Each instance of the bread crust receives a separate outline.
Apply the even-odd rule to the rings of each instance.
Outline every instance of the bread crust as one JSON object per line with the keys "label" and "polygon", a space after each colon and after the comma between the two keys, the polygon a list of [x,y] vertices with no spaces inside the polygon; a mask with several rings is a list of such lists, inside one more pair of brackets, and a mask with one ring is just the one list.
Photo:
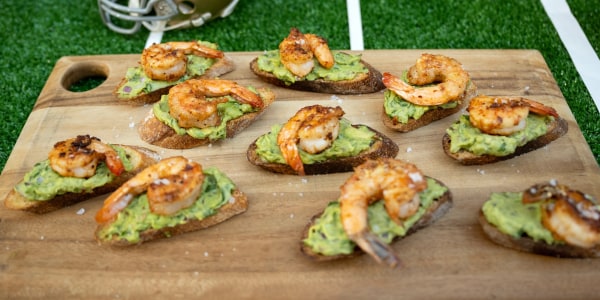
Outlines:
{"label": "bread crust", "polygon": [[[119,96],[118,91],[127,81],[124,77],[116,87],[113,92],[113,95],[120,101],[126,102],[133,105],[141,105],[153,103],[159,101],[162,95],[168,94],[171,87],[175,85],[175,84],[153,91],[153,92],[141,94],[137,96],[129,98],[124,98]],[[235,65],[233,59],[225,54],[224,57],[216,61],[211,67],[207,69],[205,73],[199,76],[191,77],[195,79],[206,79],[215,78],[235,70]]]}
{"label": "bread crust", "polygon": [[56,196],[55,198],[44,201],[40,201],[28,199],[13,189],[9,192],[4,201],[4,206],[10,209],[25,211],[40,214],[48,213],[95,197],[112,192],[140,171],[149,166],[159,161],[160,159],[159,155],[153,151],[142,147],[135,146],[119,145],[125,149],[130,155],[137,154],[135,166],[133,170],[123,173],[117,177],[111,182],[103,186],[98,187],[94,189],[89,193],[74,193],[70,192]]}
{"label": "bread crust", "polygon": [[362,60],[360,62],[368,68],[368,73],[362,74],[351,80],[330,81],[319,79],[313,81],[307,80],[300,80],[288,85],[283,81],[279,79],[272,74],[258,69],[258,57],[250,62],[250,70],[262,80],[268,83],[278,86],[295,90],[334,94],[361,94],[377,92],[385,88],[382,82],[382,75],[379,71],[369,64]]}
{"label": "bread crust", "polygon": [[383,107],[381,117],[384,125],[393,130],[401,132],[408,132],[414,130],[451,115],[461,110],[468,104],[471,99],[477,95],[477,88],[475,84],[471,82],[460,99],[459,105],[453,108],[445,109],[441,107],[427,111],[418,119],[410,118],[407,123],[402,123],[386,114],[385,110]]}
{"label": "bread crust", "polygon": [[504,156],[482,155],[477,155],[462,149],[454,154],[450,150],[450,144],[451,140],[449,135],[445,133],[442,139],[442,147],[447,155],[464,165],[477,165],[493,163],[509,159],[543,147],[553,141],[564,135],[568,132],[568,122],[564,119],[559,117],[554,119],[554,121],[550,123],[547,133],[523,145],[516,148],[514,153]]}
{"label": "bread crust", "polygon": [[492,224],[488,222],[481,210],[479,213],[479,221],[486,236],[495,243],[511,249],[536,254],[550,256],[568,258],[595,258],[600,257],[600,246],[587,249],[567,244],[558,244],[552,245],[548,244],[543,241],[535,241],[531,238],[527,236],[524,236],[517,238],[512,237],[501,232]]}
{"label": "bread crust", "polygon": [[[453,205],[453,200],[451,191],[448,188],[447,191],[430,206],[425,214],[407,231],[406,235],[397,237],[391,242],[394,243],[432,224],[448,212]],[[357,246],[352,253],[328,256],[317,253],[307,246],[302,241],[309,236],[308,235],[310,227],[314,224],[315,220],[321,216],[322,212],[312,217],[303,229],[300,241],[300,249],[302,253],[314,261],[319,262],[329,261],[355,257],[364,254],[364,252],[361,248]],[[433,179],[439,184],[447,188],[440,180]]]}
{"label": "bread crust", "polygon": [[[375,159],[379,157],[395,157],[399,150],[398,146],[390,138],[368,126],[362,124],[375,133],[377,140],[368,150],[364,151],[357,156],[341,158],[318,163],[304,165],[304,170],[306,175],[310,175],[334,173],[351,171],[357,166],[369,159]],[[249,146],[246,154],[249,162],[266,170],[277,173],[293,175],[297,175],[297,172],[291,168],[288,164],[272,163],[264,161],[256,152],[257,147],[256,140]],[[362,125],[351,125],[357,127]]]}
{"label": "bread crust", "polygon": [[[173,129],[156,118],[151,108],[148,115],[140,124],[138,130],[139,135],[142,140],[150,144],[161,147],[171,149],[188,149],[203,145],[206,145],[214,141],[207,138],[203,139],[198,139],[186,134],[182,135],[177,134]],[[275,101],[275,94],[268,89],[264,88],[257,89],[263,100],[264,107],[259,111],[246,114],[238,118],[228,121],[226,127],[226,138],[231,138],[249,126],[264,113],[267,108]]]}
{"label": "bread crust", "polygon": [[111,225],[109,223],[98,225],[94,235],[97,242],[104,245],[108,245],[118,247],[125,247],[165,238],[171,237],[185,233],[196,231],[216,225],[246,211],[248,207],[248,200],[246,195],[237,189],[232,192],[232,197],[236,200],[230,201],[218,209],[217,213],[201,220],[192,220],[180,225],[158,229],[153,229],[145,231],[140,234],[140,241],[136,243],[131,243],[126,240],[123,240],[116,238],[109,240],[102,240],[99,236],[99,232],[105,227]]}

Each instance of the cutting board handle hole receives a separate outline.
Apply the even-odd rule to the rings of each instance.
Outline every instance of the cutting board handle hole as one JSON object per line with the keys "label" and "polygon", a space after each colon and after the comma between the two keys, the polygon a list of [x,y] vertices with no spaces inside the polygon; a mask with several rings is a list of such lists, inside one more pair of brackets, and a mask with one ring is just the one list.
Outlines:
{"label": "cutting board handle hole", "polygon": [[107,65],[95,62],[79,62],[68,67],[61,80],[62,87],[67,90],[73,92],[83,92],[91,90],[101,85],[108,78],[109,68]]}

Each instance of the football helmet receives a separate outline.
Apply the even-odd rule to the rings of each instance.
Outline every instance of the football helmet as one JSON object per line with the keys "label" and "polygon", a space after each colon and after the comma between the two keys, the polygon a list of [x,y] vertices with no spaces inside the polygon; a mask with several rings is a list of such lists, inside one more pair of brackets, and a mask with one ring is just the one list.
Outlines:
{"label": "football helmet", "polygon": [[239,0],[128,0],[98,0],[98,4],[102,21],[109,28],[114,31],[124,34],[132,34],[138,31],[142,25],[151,31],[164,31],[182,28],[195,27],[200,26],[209,21],[218,17],[225,17],[231,14]]}

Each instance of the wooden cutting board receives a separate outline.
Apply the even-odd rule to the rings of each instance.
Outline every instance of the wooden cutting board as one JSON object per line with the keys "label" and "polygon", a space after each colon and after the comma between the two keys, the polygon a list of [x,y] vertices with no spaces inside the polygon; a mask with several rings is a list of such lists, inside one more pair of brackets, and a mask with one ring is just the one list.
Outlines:
{"label": "wooden cutting board", "polygon": [[[398,133],[386,129],[379,118],[384,92],[352,96],[299,92],[272,87],[278,98],[261,119],[234,138],[189,150],[165,150],[145,144],[136,136],[137,125],[149,110],[149,106],[130,106],[117,102],[111,93],[129,66],[136,65],[139,55],[120,55],[64,57],[58,61],[39,97],[1,175],[0,195],[5,195],[34,163],[43,159],[56,141],[86,133],[99,137],[106,142],[140,145],[155,149],[164,157],[184,155],[207,166],[216,166],[228,174],[248,196],[251,205],[247,212],[217,226],[205,230],[126,249],[116,249],[99,246],[93,239],[95,224],[93,218],[105,197],[101,197],[45,215],[34,215],[0,208],[0,297],[45,298],[140,298],[158,295],[165,297],[254,298],[498,298],[574,298],[597,297],[599,291],[600,259],[561,259],[522,253],[498,246],[487,240],[477,222],[479,208],[491,192],[523,190],[532,184],[554,179],[600,198],[600,170],[571,112],[543,58],[537,50],[370,50],[363,52],[363,58],[381,71],[399,74],[413,63],[423,51],[444,54],[458,59],[470,73],[481,94],[498,95],[522,95],[552,105],[569,123],[569,133],[544,148],[504,162],[481,166],[463,166],[445,156],[441,148],[441,138],[446,128],[458,118],[457,114],[410,133]],[[454,197],[454,207],[436,223],[392,246],[403,261],[403,268],[389,269],[364,256],[350,260],[318,264],[307,259],[299,252],[300,232],[310,218],[338,196],[338,188],[350,173],[302,177],[271,174],[248,163],[245,154],[248,145],[276,123],[283,123],[302,106],[317,104],[342,106],[349,121],[369,125],[391,137],[400,147],[398,158],[416,163],[426,174],[442,181],[449,186]],[[229,53],[237,65],[237,70],[222,77],[247,85],[266,86],[249,71],[248,64],[259,52]],[[92,75],[107,76],[106,82],[94,89],[77,93],[66,90],[73,82]]]}

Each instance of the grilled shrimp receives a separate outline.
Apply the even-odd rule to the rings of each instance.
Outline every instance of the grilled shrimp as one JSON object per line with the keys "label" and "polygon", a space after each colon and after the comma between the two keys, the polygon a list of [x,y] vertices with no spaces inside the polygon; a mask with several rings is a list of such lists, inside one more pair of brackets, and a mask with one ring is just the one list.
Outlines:
{"label": "grilled shrimp", "polygon": [[280,57],[282,63],[290,72],[299,77],[303,77],[310,73],[314,67],[313,55],[316,58],[320,65],[328,69],[334,66],[334,59],[326,40],[319,36],[312,34],[304,34],[296,28],[292,28],[289,35],[279,45]]}
{"label": "grilled shrimp", "polygon": [[419,208],[420,202],[418,193],[428,187],[425,178],[415,165],[390,158],[381,158],[377,160],[369,160],[355,168],[355,172],[341,187],[341,194],[339,199],[341,210],[341,218],[343,227],[349,238],[353,241],[363,250],[379,262],[394,266],[399,262],[389,245],[379,240],[370,230],[368,223],[368,216],[367,209],[370,203],[383,198],[386,210],[391,219],[397,223],[415,214]]}
{"label": "grilled shrimp", "polygon": [[551,231],[555,239],[577,246],[584,248],[590,248],[600,244],[600,209],[598,205],[592,197],[579,191],[573,190],[552,180],[549,184],[538,184],[524,191],[522,199],[523,203],[530,203],[542,201],[542,223],[547,229]]}
{"label": "grilled shrimp", "polygon": [[339,119],[345,114],[341,107],[326,107],[319,105],[314,105],[301,108],[281,129],[277,138],[277,142],[284,158],[288,164],[300,175],[305,175],[304,171],[304,167],[299,154],[298,145],[303,150],[309,153],[314,154],[321,152],[329,147],[337,137],[339,133]]}
{"label": "grilled shrimp", "polygon": [[170,215],[184,208],[191,206],[197,199],[201,193],[204,176],[201,165],[195,162],[181,156],[164,159],[157,163],[148,167],[137,174],[126,182],[109,196],[105,201],[103,206],[96,216],[96,221],[101,224],[105,223],[113,219],[118,213],[124,209],[135,196],[146,192],[150,209],[153,213],[161,215]]}
{"label": "grilled shrimp", "polygon": [[[194,127],[201,128],[218,125],[221,121],[220,117],[217,110],[217,104],[229,101],[224,96],[230,95],[240,102],[249,104],[256,108],[263,108],[263,102],[259,95],[242,86],[232,81],[217,79],[190,79],[179,84],[171,88],[169,92],[168,102],[170,115],[178,120],[179,126],[186,128]],[[218,97],[220,98],[208,99],[205,97]]]}
{"label": "grilled shrimp", "polygon": [[485,133],[499,135],[509,135],[524,129],[526,125],[527,115],[531,112],[542,115],[550,115],[558,118],[557,112],[554,109],[539,102],[519,97],[492,97],[483,95],[479,95],[471,100],[468,109],[470,123]]}
{"label": "grilled shrimp", "polygon": [[[426,106],[439,105],[459,99],[464,93],[470,78],[469,74],[463,69],[461,64],[454,59],[441,55],[424,54],[417,60],[416,64],[409,68],[407,75],[408,84],[399,78],[387,72],[383,74],[383,82],[386,87],[405,100],[414,104]],[[417,87],[429,84],[434,84],[429,86]]]}
{"label": "grilled shrimp", "polygon": [[115,150],[109,146],[101,142],[98,138],[87,135],[80,135],[75,138],[68,139],[64,141],[57,142],[49,153],[48,157],[50,166],[53,170],[62,176],[69,177],[87,178],[93,176],[100,161],[104,160],[107,166],[112,173],[117,176],[121,174],[124,170],[123,164]]}
{"label": "grilled shrimp", "polygon": [[159,44],[154,44],[143,50],[141,58],[141,64],[146,75],[150,78],[155,80],[172,81],[179,79],[186,73],[187,67],[187,55],[191,54],[211,58],[223,58],[223,52],[203,45],[195,41],[193,42],[170,42]]}

